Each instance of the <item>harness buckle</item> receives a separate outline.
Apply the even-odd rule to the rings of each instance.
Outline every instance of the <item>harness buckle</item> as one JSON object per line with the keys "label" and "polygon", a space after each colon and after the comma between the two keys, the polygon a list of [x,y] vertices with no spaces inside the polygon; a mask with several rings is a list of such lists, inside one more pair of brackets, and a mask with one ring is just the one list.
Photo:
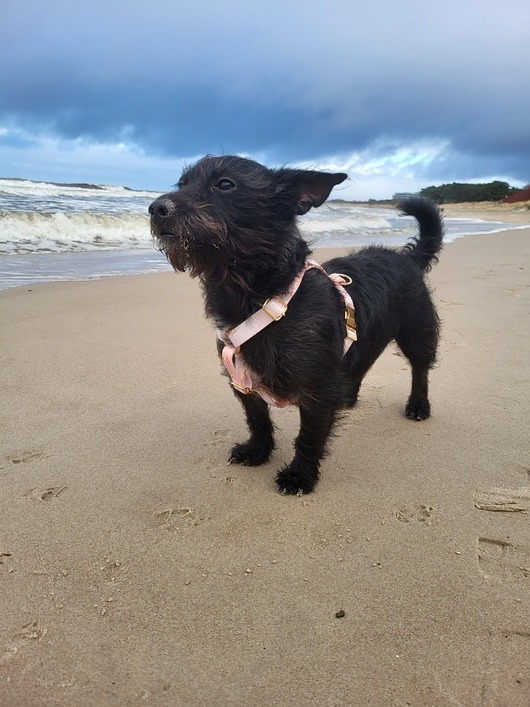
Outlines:
{"label": "harness buckle", "polygon": [[[276,296],[267,299],[262,306],[262,308],[266,313],[273,321],[277,321],[284,317],[288,308],[288,304],[283,301],[280,297]],[[270,309],[269,309],[274,303],[278,303],[283,309],[280,313],[276,313]]]}
{"label": "harness buckle", "polygon": [[241,393],[245,395],[249,395],[252,391],[249,387],[244,387],[238,384],[232,380],[231,383],[234,388]]}
{"label": "harness buckle", "polygon": [[357,341],[356,321],[355,316],[355,311],[353,307],[347,305],[345,308],[345,318],[347,334],[347,338],[349,338],[354,341]]}
{"label": "harness buckle", "polygon": [[351,277],[345,274],[341,273],[336,273],[339,279],[340,277],[341,282],[336,282],[340,285],[346,287],[352,284],[353,281]]}

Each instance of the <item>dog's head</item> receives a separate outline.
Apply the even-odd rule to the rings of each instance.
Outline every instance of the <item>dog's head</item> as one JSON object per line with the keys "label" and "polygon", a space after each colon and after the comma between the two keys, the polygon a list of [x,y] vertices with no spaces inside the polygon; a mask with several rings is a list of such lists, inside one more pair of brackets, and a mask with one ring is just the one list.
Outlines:
{"label": "dog's head", "polygon": [[254,161],[234,156],[211,157],[207,156],[183,172],[175,190],[160,197],[150,205],[151,229],[153,236],[175,270],[188,270],[192,276],[200,275],[206,277],[224,271],[231,265],[250,258],[259,258],[267,254],[271,257],[284,240],[293,237],[295,218],[324,203],[334,186],[344,181],[348,175],[341,173],[333,174],[307,170],[269,169]]}

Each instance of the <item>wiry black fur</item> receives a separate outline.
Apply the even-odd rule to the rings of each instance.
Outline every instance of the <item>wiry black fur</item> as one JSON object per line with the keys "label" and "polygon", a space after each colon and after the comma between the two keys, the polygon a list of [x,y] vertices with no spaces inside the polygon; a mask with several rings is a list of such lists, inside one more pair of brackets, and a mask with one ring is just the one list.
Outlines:
{"label": "wiry black fur", "polygon": [[[349,275],[353,283],[347,288],[356,307],[358,340],[343,357],[344,327],[344,307],[340,294],[329,278],[317,270],[308,270],[283,319],[270,325],[240,347],[244,358],[263,383],[275,396],[291,400],[299,406],[301,422],[292,462],[276,474],[277,487],[285,493],[312,492],[318,480],[320,464],[339,409],[355,405],[363,377],[391,340],[395,339],[412,367],[412,389],[406,408],[407,417],[420,421],[430,416],[427,376],[435,361],[440,323],[422,274],[435,262],[442,245],[442,221],[437,208],[426,199],[412,198],[402,203],[401,210],[419,220],[419,236],[400,250],[372,246],[343,258],[336,258],[324,264],[325,270]],[[150,206],[152,234],[174,268],[199,277],[204,292],[206,313],[219,327],[230,329],[257,311],[268,297],[284,294],[310,253],[296,226],[296,217],[321,204],[347,175],[285,169],[272,170],[239,156],[206,157],[184,171],[176,190],[159,198]],[[273,429],[267,404],[256,394],[244,395],[234,390],[244,408],[251,438],[231,449],[231,462],[257,466],[268,460],[274,448]]]}

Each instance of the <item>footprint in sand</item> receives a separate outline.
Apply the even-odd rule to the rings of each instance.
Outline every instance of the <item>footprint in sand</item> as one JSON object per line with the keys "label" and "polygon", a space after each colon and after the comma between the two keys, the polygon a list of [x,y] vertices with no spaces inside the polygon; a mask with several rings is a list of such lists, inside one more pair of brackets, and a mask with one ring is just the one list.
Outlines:
{"label": "footprint in sand", "polygon": [[492,577],[511,582],[530,582],[530,547],[522,545],[515,545],[504,540],[480,537],[478,541],[478,564],[485,577]]}
{"label": "footprint in sand", "polygon": [[428,505],[422,504],[411,504],[407,505],[403,505],[399,506],[395,513],[396,516],[399,521],[406,523],[415,521],[423,523],[427,525],[432,525],[434,521],[433,514],[434,508]]}
{"label": "footprint in sand", "polygon": [[153,514],[156,526],[171,530],[180,530],[191,527],[198,526],[203,519],[198,517],[195,509],[188,507],[174,505],[157,511]]}
{"label": "footprint in sand", "polygon": [[469,346],[469,344],[461,333],[455,330],[448,330],[445,334],[442,340],[442,344],[445,349],[449,351],[467,347]]}
{"label": "footprint in sand", "polygon": [[23,625],[20,630],[13,635],[11,643],[6,646],[6,651],[4,654],[0,654],[0,665],[14,657],[23,646],[33,642],[37,642],[45,636],[47,632],[47,629],[41,626],[37,618],[32,620]]}
{"label": "footprint in sand", "polygon": [[208,446],[219,447],[217,446],[228,444],[230,437],[230,431],[226,428],[219,428],[214,430],[212,434],[213,438],[208,444]]}
{"label": "footprint in sand", "polygon": [[474,494],[474,504],[476,509],[494,512],[504,512],[529,514],[530,510],[530,487],[522,487],[518,488],[492,488],[485,490],[476,491]]}
{"label": "footprint in sand", "polygon": [[230,474],[222,474],[218,476],[214,476],[215,479],[222,484],[227,487],[237,488],[238,492],[247,492],[252,488],[254,481],[253,477],[251,473],[247,474],[247,469],[241,469],[241,476]]}
{"label": "footprint in sand", "polygon": [[3,565],[7,563],[10,557],[11,558],[12,557],[12,553],[6,552],[0,552],[0,565]]}
{"label": "footprint in sand", "polygon": [[38,640],[42,638],[48,631],[40,625],[38,619],[33,619],[22,626],[22,628],[14,635],[14,639],[20,639],[24,641],[34,640]]}
{"label": "footprint in sand", "polygon": [[68,488],[64,485],[58,485],[58,486],[43,488],[36,488],[31,489],[25,496],[31,500],[37,500],[46,502],[50,500],[59,496],[63,492]]}
{"label": "footprint in sand", "polygon": [[14,464],[25,463],[44,457],[44,453],[37,450],[28,450],[30,451],[15,452],[7,456],[6,460]]}

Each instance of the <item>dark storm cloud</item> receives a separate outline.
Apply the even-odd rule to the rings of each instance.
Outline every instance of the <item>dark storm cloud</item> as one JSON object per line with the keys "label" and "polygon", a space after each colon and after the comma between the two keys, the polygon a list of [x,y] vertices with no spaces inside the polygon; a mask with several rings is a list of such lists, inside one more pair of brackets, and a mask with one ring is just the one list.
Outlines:
{"label": "dark storm cloud", "polygon": [[526,182],[530,177],[530,34],[526,1],[512,0],[503,4],[474,0],[463,3],[450,0],[438,8],[416,0],[403,4],[382,0],[369,4],[332,0],[324,5],[313,1],[287,3],[276,0],[179,3],[160,0],[141,4],[95,0],[83,6],[73,2],[24,0],[4,6],[0,38],[0,63],[7,68],[0,76],[0,121],[14,121],[29,132],[43,130],[65,138],[81,137],[98,142],[121,140],[124,135],[151,155],[177,157],[208,152],[241,152],[267,154],[272,161],[283,162],[311,159],[364,149],[380,139],[405,142],[421,139],[449,140],[451,160],[435,160],[431,174],[460,169],[469,174],[479,164],[488,174],[501,173]]}

